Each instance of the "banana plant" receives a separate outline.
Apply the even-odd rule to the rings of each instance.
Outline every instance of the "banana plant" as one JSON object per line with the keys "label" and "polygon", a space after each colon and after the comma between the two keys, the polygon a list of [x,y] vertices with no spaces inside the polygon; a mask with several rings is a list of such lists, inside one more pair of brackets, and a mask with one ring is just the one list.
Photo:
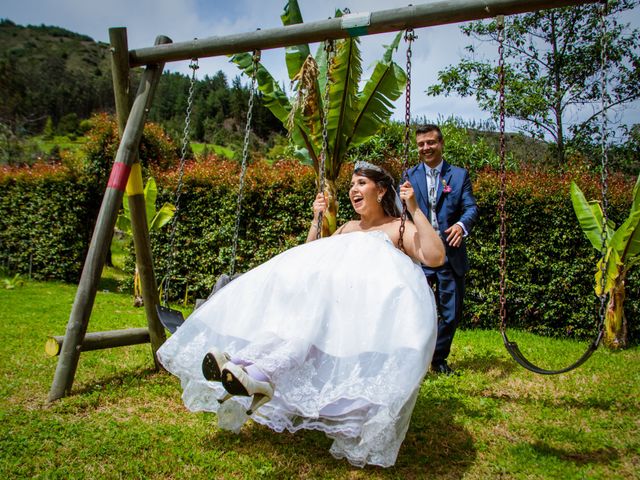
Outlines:
{"label": "banana plant", "polygon": [[[603,212],[599,201],[587,201],[584,195],[574,181],[571,185],[571,198],[576,215],[583,231],[595,249],[601,252],[604,237],[604,255],[598,262],[595,278],[595,290],[597,295],[608,295],[608,302],[606,310],[604,344],[611,348],[624,348],[627,343],[627,320],[624,313],[625,287],[625,280],[630,269],[640,261],[640,174],[633,190],[633,199],[629,215],[622,225],[615,230],[615,224],[609,220],[605,226]],[[605,279],[601,278],[604,271]]]}
{"label": "banana plant", "polygon": [[[323,147],[323,123],[326,117],[327,148],[325,159],[325,188],[329,201],[329,207],[324,216],[323,237],[335,232],[337,211],[336,180],[349,148],[359,145],[375,135],[392,113],[395,101],[403,94],[407,79],[405,72],[392,59],[393,52],[397,49],[402,35],[401,31],[387,48],[382,58],[375,63],[371,76],[365,83],[363,89],[359,90],[362,73],[362,63],[358,37],[352,37],[334,41],[332,51],[326,49],[324,44],[320,45],[315,57],[311,55],[309,46],[304,44],[286,47],[285,57],[288,74],[294,88],[295,95],[290,99],[278,83],[262,64],[257,64],[256,79],[263,103],[285,126],[301,160],[313,165],[318,179]],[[297,0],[288,0],[281,17],[284,26],[303,23]],[[250,53],[232,55],[231,60],[250,77],[254,70],[253,58]],[[327,81],[328,81],[328,105],[325,104]],[[338,10],[335,17],[342,17],[343,13]]]}
{"label": "banana plant", "polygon": [[[154,178],[150,177],[143,189],[148,231],[154,231],[159,230],[170,221],[175,212],[175,206],[169,203],[165,203],[159,210],[156,210],[157,186]],[[116,228],[124,233],[127,237],[132,237],[133,234],[131,222],[131,215],[129,207],[128,196],[125,191],[123,199],[123,212],[117,216]],[[142,306],[142,293],[138,269],[136,264],[134,276],[134,306]]]}

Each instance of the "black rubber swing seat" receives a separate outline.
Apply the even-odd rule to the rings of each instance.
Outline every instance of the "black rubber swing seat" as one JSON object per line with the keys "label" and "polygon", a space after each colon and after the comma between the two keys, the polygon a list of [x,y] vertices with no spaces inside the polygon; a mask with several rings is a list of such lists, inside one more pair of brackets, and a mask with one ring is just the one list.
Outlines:
{"label": "black rubber swing seat", "polygon": [[572,370],[578,367],[588,360],[592,354],[598,348],[604,332],[602,327],[601,327],[595,339],[591,343],[581,357],[572,364],[566,367],[559,369],[547,369],[536,366],[525,357],[520,350],[516,342],[510,341],[507,336],[505,329],[501,330],[504,345],[511,356],[516,362],[526,369],[532,372],[543,375],[554,375],[564,373]]}
{"label": "black rubber swing seat", "polygon": [[165,306],[160,305],[156,305],[156,311],[158,315],[160,321],[163,326],[172,334],[183,324],[185,320],[183,315],[181,311],[175,310]]}

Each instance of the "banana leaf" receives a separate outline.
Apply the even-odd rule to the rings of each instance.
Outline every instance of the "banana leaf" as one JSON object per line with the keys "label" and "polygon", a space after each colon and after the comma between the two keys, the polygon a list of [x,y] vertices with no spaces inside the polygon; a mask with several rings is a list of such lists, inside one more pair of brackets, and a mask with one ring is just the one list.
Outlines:
{"label": "banana leaf", "polygon": [[116,221],[116,227],[121,231],[125,233],[130,235],[132,232],[132,228],[130,218],[130,213],[128,204],[128,200],[126,191],[123,198],[123,213],[119,214]]}
{"label": "banana leaf", "polygon": [[[610,292],[613,288],[620,273],[622,264],[620,257],[616,251],[612,249],[609,249],[605,258],[605,276],[604,293]],[[603,258],[597,264],[597,268],[595,276],[595,291],[598,296],[602,295],[601,284]]]}
{"label": "banana leaf", "polygon": [[633,212],[617,230],[611,239],[610,246],[613,249],[617,251],[623,263],[636,256],[640,253],[640,210]]}
{"label": "banana leaf", "polygon": [[[306,102],[299,102],[300,96],[290,100],[277,83],[262,65],[258,66],[257,78],[258,87],[263,96],[263,103],[288,128],[291,139],[296,145],[307,150],[307,162],[311,162],[318,173],[323,138],[324,94],[327,77],[330,81],[329,98],[329,113],[327,119],[328,149],[325,168],[328,179],[336,179],[348,149],[369,139],[390,116],[394,101],[402,94],[406,81],[406,76],[400,67],[392,61],[392,55],[398,46],[403,33],[399,33],[387,48],[382,60],[376,64],[372,76],[367,82],[362,92],[358,91],[362,70],[360,50],[357,38],[348,38],[334,42],[335,51],[331,65],[327,64],[327,56],[322,43],[316,55],[317,72],[303,77],[301,72],[309,56],[309,45],[298,45],[286,48],[286,61],[289,78],[298,82],[297,88],[307,95]],[[302,24],[302,17],[297,0],[288,0],[281,18],[284,25]],[[249,76],[253,69],[251,55],[247,53],[232,56],[231,60]],[[336,18],[342,16],[342,11],[336,10]],[[293,108],[292,121],[288,121]],[[303,103],[303,109],[295,103]],[[303,70],[308,73],[314,70]]]}
{"label": "banana leaf", "polygon": [[640,176],[639,174],[635,185],[633,191],[633,197],[631,209],[631,212],[634,212],[640,210]]}
{"label": "banana leaf", "polygon": [[404,93],[407,79],[405,72],[392,60],[392,52],[397,49],[403,32],[399,32],[392,43],[387,49],[384,55],[384,61],[377,63],[373,73],[365,85],[364,89],[359,95],[359,112],[354,123],[351,144],[356,145],[363,143],[377,133],[379,126],[391,116],[395,101]]}
{"label": "banana leaf", "polygon": [[[262,102],[281,122],[285,123],[288,117],[291,105],[287,96],[282,90],[277,82],[262,64],[258,62],[258,69],[256,77],[258,88],[262,95]],[[235,63],[250,79],[253,73],[253,57],[251,53],[239,53],[231,56],[230,61]]]}
{"label": "banana leaf", "polygon": [[[292,80],[300,70],[305,60],[310,54],[310,50],[307,44],[298,45],[286,47],[285,52],[285,57],[289,79]],[[301,12],[297,0],[290,0],[285,6],[281,16],[282,25],[286,26],[303,23]]]}
{"label": "banana leaf", "polygon": [[640,254],[640,174],[633,190],[633,198],[630,213],[628,217],[625,221],[616,231],[611,238],[609,246],[617,251],[623,263],[626,264],[632,259]]}
{"label": "banana leaf", "polygon": [[156,208],[157,190],[157,186],[154,178],[150,177],[147,182],[144,188],[144,194],[147,226],[150,227],[152,221],[156,214]]}
{"label": "banana leaf", "polygon": [[170,221],[174,214],[176,209],[174,205],[167,203],[165,203],[155,214],[152,219],[149,223],[149,230],[152,231],[158,230]]}
{"label": "banana leaf", "polygon": [[[262,95],[262,103],[285,125],[287,124],[289,113],[292,107],[288,97],[265,67],[259,62],[256,77],[258,88]],[[293,142],[297,145],[308,149],[312,162],[317,163],[317,152],[310,138],[310,133],[304,124],[297,123],[295,128],[290,133]],[[253,59],[251,53],[242,53],[231,56],[230,61],[234,63],[246,74],[250,77],[253,72]]]}
{"label": "banana leaf", "polygon": [[[575,182],[572,182],[570,189],[572,204],[578,220],[581,226],[583,231],[595,249],[600,251],[602,247],[603,215],[600,205],[597,201],[587,201],[584,195]],[[610,239],[613,233],[607,224],[606,235],[606,239]]]}
{"label": "banana leaf", "polygon": [[341,163],[345,156],[349,143],[349,137],[357,114],[358,102],[358,87],[362,73],[361,56],[357,38],[347,38],[337,43],[335,57],[330,69],[331,86],[329,91],[330,105],[327,126],[331,148],[330,155],[327,160],[327,175],[331,178],[337,178]]}
{"label": "banana leaf", "polygon": [[[150,176],[144,188],[143,193],[145,201],[145,210],[148,230],[150,231],[158,229],[165,225],[173,217],[175,210],[175,206],[169,203],[165,203],[158,212],[155,206],[157,198],[157,185],[154,178]],[[130,235],[132,234],[131,213],[129,207],[128,196],[125,191],[123,198],[123,213],[117,216],[116,225],[118,229]]]}

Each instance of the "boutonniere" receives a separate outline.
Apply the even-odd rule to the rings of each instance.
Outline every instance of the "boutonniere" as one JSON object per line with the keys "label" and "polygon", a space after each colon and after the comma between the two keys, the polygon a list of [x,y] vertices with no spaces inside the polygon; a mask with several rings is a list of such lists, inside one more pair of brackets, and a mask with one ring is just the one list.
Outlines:
{"label": "boutonniere", "polygon": [[452,190],[450,186],[447,183],[445,179],[442,179],[443,191],[443,193],[450,193]]}

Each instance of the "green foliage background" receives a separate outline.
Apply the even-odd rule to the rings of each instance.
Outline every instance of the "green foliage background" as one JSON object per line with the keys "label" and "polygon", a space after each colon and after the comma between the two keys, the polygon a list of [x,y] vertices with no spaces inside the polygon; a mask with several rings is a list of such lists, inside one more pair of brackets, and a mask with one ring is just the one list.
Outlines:
{"label": "green foliage background", "polygon": [[[582,338],[595,333],[597,306],[593,284],[596,255],[577,224],[568,193],[570,180],[575,179],[588,198],[600,198],[596,175],[577,171],[570,175],[524,169],[508,176],[507,204],[508,226],[508,267],[507,282],[508,310],[511,325],[541,334]],[[79,278],[90,234],[87,210],[92,189],[91,177],[76,175],[66,167],[41,165],[30,168],[0,170],[0,263],[12,271],[32,274],[33,278],[75,281]],[[205,298],[220,274],[228,273],[235,220],[238,164],[212,158],[190,162],[185,171],[176,243],[171,295],[175,299]],[[258,161],[247,172],[238,252],[237,271],[245,271],[304,241],[311,219],[311,204],[316,190],[313,170],[296,162],[279,162],[273,165]],[[498,240],[498,213],[499,177],[493,170],[487,169],[475,173],[474,188],[482,216],[469,239],[472,268],[467,278],[466,308],[463,323],[465,327],[495,328],[498,324],[499,299]],[[632,182],[614,174],[609,181],[609,217],[619,225],[629,209]],[[632,270],[627,286],[626,314],[629,320],[629,341],[636,344],[640,336],[640,327],[636,319],[640,318],[640,274]],[[158,281],[167,273],[169,253],[169,229],[152,233],[152,245]],[[174,201],[177,171],[155,172],[159,190],[158,202]],[[350,177],[349,165],[345,165],[338,180],[341,204],[348,205],[347,188]],[[400,162],[390,160],[384,165],[398,177],[401,170]],[[342,207],[339,223],[346,221],[351,209]],[[133,273],[133,259],[130,255],[127,266]]]}

